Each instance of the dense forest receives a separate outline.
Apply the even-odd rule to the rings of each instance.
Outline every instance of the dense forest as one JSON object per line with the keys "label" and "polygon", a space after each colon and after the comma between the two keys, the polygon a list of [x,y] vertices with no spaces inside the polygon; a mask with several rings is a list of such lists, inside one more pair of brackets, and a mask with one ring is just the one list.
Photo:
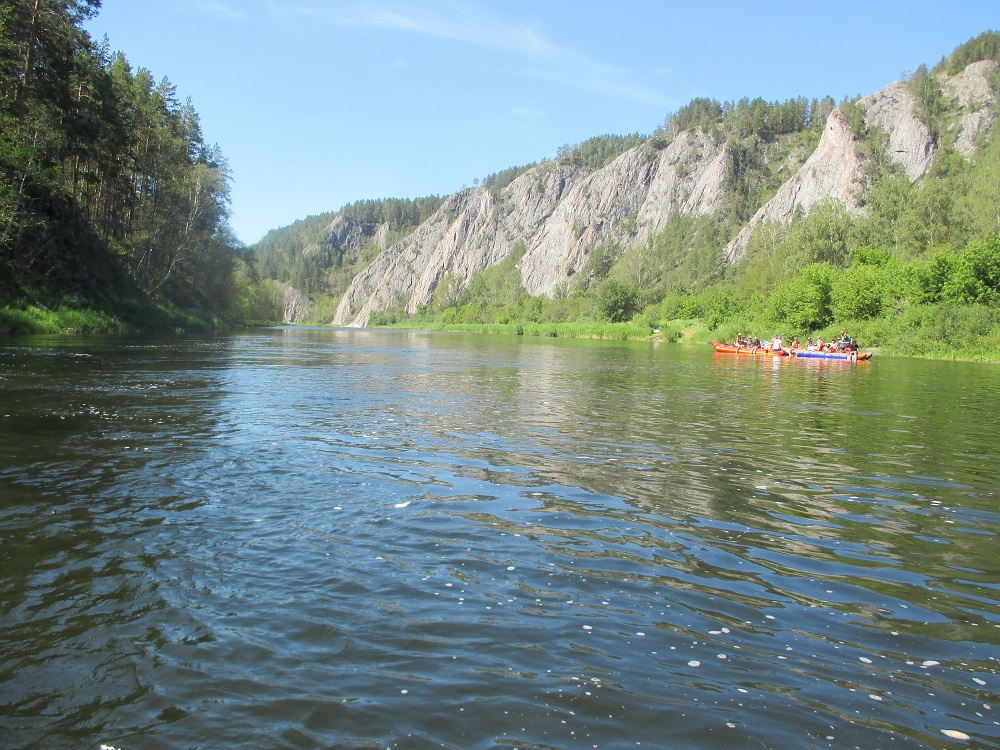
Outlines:
{"label": "dense forest", "polygon": [[0,301],[3,330],[18,331],[106,327],[120,329],[206,323],[225,315],[240,320],[253,317],[254,270],[243,259],[228,226],[230,174],[220,148],[203,140],[198,115],[190,101],[182,101],[167,77],[157,80],[147,68],[134,68],[122,55],[91,39],[81,25],[99,9],[99,0],[7,0],[0,11]]}

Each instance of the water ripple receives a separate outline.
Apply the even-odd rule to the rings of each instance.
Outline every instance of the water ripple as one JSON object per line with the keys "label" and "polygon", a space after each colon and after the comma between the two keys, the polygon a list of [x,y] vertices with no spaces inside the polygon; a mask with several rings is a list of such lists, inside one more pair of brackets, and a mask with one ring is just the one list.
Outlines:
{"label": "water ripple", "polygon": [[[231,339],[82,347],[85,351],[7,349],[0,360],[7,415],[0,423],[1,628],[0,727],[16,747],[94,746],[463,747],[937,747],[963,733],[978,747],[997,747],[1000,624],[994,479],[972,460],[964,435],[984,436],[983,422],[955,403],[943,425],[911,426],[937,392],[938,363],[906,363],[907,393],[893,364],[843,368],[728,362],[693,351],[582,342],[530,342],[375,332],[285,330]],[[990,393],[993,381],[971,373],[966,387]]]}

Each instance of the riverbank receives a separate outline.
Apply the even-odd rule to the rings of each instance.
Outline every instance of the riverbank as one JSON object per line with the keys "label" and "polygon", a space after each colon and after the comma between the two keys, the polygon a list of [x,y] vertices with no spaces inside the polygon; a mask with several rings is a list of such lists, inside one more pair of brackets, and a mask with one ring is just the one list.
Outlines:
{"label": "riverbank", "polygon": [[778,331],[789,343],[796,334],[804,341],[806,335],[832,340],[844,329],[856,337],[865,351],[875,350],[881,355],[905,356],[948,360],[1000,362],[1000,326],[992,309],[979,306],[935,306],[910,309],[893,320],[856,321],[832,325],[818,331],[802,333],[769,328],[763,329],[758,325],[729,321],[714,328],[702,319],[673,320],[654,327],[646,321],[638,319],[624,323],[590,321],[540,323],[520,322],[513,323],[459,324],[422,321],[409,324],[404,320],[383,328],[395,329],[449,331],[539,337],[650,341],[699,345],[708,345],[714,341],[733,341],[740,332],[769,339]]}
{"label": "riverbank", "polygon": [[[859,340],[864,350],[889,355],[965,361],[1000,362],[1000,326],[992,309],[979,306],[935,306],[909,309],[894,320],[857,321],[833,325],[807,335],[830,340],[846,329]],[[235,320],[212,313],[144,304],[120,305],[113,309],[96,309],[68,299],[48,305],[38,302],[25,302],[0,307],[0,337],[52,334],[143,334],[224,332],[271,324],[267,322]],[[806,334],[743,322],[726,322],[714,327],[702,319],[681,319],[653,325],[641,315],[629,322],[617,323],[585,319],[571,322],[452,323],[401,320],[382,329],[448,331],[527,337],[646,341],[700,345],[734,340],[739,332],[768,339],[779,332],[787,342],[798,334],[803,341]]]}
{"label": "riverbank", "polygon": [[241,321],[234,321],[212,313],[144,304],[122,305],[110,310],[95,309],[68,299],[49,305],[39,302],[25,302],[0,307],[0,337],[10,337],[51,334],[108,334],[112,335],[215,332],[240,329],[249,325]]}

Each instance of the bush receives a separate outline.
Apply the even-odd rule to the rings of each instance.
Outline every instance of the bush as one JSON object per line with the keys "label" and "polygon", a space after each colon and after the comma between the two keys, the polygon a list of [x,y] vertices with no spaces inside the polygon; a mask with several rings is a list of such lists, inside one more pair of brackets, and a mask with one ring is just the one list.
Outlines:
{"label": "bush", "polygon": [[970,304],[981,304],[1000,308],[1000,237],[995,237],[988,240],[969,244],[959,255],[946,282],[942,286],[942,297],[947,301]]}
{"label": "bush", "polygon": [[778,287],[765,305],[764,316],[768,321],[786,324],[797,330],[804,331],[820,329],[831,321],[831,295],[833,279],[833,272],[829,265],[821,263],[807,266],[793,279]]}
{"label": "bush", "polygon": [[857,265],[838,274],[833,281],[831,289],[831,311],[835,320],[860,319],[869,319],[878,317],[886,306],[886,288],[882,268],[870,265]]}
{"label": "bush", "polygon": [[640,296],[638,292],[631,284],[616,278],[609,278],[602,283],[598,292],[598,302],[600,311],[603,316],[612,322],[625,322],[631,319],[640,309]]}
{"label": "bush", "polygon": [[966,354],[986,353],[990,346],[996,343],[1000,318],[996,311],[984,305],[937,304],[910,307],[893,325],[893,336],[890,349],[897,353],[924,355],[962,352]]}

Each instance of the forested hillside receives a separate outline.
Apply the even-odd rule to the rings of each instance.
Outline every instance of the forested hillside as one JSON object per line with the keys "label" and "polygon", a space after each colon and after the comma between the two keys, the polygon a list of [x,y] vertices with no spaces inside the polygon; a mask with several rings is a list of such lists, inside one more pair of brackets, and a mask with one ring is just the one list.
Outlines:
{"label": "forested hillside", "polygon": [[352,325],[485,326],[501,331],[569,335],[682,337],[682,331],[709,338],[731,337],[740,329],[799,336],[848,326],[867,344],[894,351],[1000,357],[1000,140],[995,127],[1000,76],[1000,34],[990,31],[964,44],[934,67],[921,66],[903,80],[867,97],[725,102],[700,97],[673,114],[647,138],[607,136],[560,149],[555,159],[490,175],[479,185],[448,198],[437,212],[407,238],[385,249],[356,277],[340,301],[333,322]]}
{"label": "forested hillside", "polygon": [[4,306],[3,327],[14,331],[66,327],[89,328],[122,316],[163,318],[163,310],[188,310],[204,317],[227,315],[252,318],[253,271],[240,258],[228,227],[230,175],[220,148],[203,141],[198,115],[190,101],[181,101],[173,84],[93,41],[81,25],[99,9],[99,0],[6,0],[0,11],[0,304]]}
{"label": "forested hillside", "polygon": [[355,276],[388,246],[406,237],[436,211],[443,201],[438,195],[414,199],[359,200],[342,207],[339,211],[312,216],[268,233],[252,249],[257,266],[271,296],[282,299],[282,319],[288,322],[308,322],[327,323],[332,318],[336,304]]}

